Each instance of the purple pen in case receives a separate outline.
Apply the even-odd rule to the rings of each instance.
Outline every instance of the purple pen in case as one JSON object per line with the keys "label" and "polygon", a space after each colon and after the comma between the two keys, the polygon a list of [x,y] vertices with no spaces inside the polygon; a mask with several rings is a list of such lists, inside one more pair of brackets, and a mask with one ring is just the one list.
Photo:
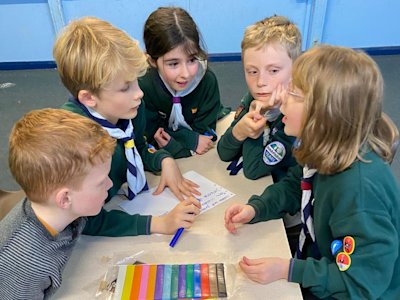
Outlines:
{"label": "purple pen in case", "polygon": [[157,265],[156,280],[154,298],[156,300],[162,300],[163,296],[163,292],[164,276],[164,265]]}
{"label": "purple pen in case", "polygon": [[178,294],[179,298],[186,298],[186,265],[179,265],[179,273],[178,290]]}

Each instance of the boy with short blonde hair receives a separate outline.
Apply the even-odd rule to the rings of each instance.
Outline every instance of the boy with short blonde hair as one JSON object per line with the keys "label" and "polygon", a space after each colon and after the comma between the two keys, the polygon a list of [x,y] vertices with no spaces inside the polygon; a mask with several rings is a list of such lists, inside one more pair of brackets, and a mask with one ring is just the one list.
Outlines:
{"label": "boy with short blonde hair", "polygon": [[242,58],[243,58],[245,51],[250,48],[260,48],[268,44],[279,43],[287,52],[288,57],[293,61],[301,54],[301,33],[295,24],[289,21],[286,17],[280,16],[273,16],[259,21],[254,24],[247,27],[241,44],[242,54]]}
{"label": "boy with short blonde hair", "polygon": [[9,163],[12,174],[27,196],[24,200],[18,203],[0,223],[0,299],[39,299],[46,298],[54,294],[61,284],[61,274],[75,244],[86,223],[86,217],[98,214],[107,196],[107,191],[113,185],[108,176],[111,162],[111,157],[115,147],[115,141],[95,122],[71,112],[59,109],[45,109],[31,111],[15,124],[9,139]]}
{"label": "boy with short blonde hair", "polygon": [[132,81],[145,74],[148,66],[146,56],[139,47],[138,42],[129,37],[125,32],[114,27],[109,23],[93,17],[86,17],[79,20],[72,21],[64,30],[57,40],[53,50],[53,54],[56,60],[58,72],[65,87],[69,90],[73,97],[77,99],[81,90],[88,90],[97,96],[102,88],[116,78],[119,73],[124,73],[124,78],[128,81]]}
{"label": "boy with short blonde hair", "polygon": [[[250,179],[255,179],[265,176],[271,175],[274,182],[278,182],[285,177],[289,168],[297,164],[292,154],[292,149],[295,139],[285,134],[282,120],[283,116],[279,111],[280,101],[277,96],[290,82],[293,61],[301,54],[301,35],[296,25],[283,16],[273,16],[257,22],[246,29],[242,42],[242,59],[244,67],[246,81],[249,91],[242,99],[241,103],[236,112],[235,119],[220,140],[217,147],[220,158],[224,161],[232,161],[228,167],[231,175],[235,175],[243,168],[244,176]],[[299,214],[292,216],[285,214],[284,221],[291,249],[294,254],[300,227],[295,225],[301,224]]]}
{"label": "boy with short blonde hair", "polygon": [[242,99],[241,103],[236,112],[235,119],[220,140],[217,147],[220,158],[224,161],[232,161],[228,168],[234,176],[243,167],[244,176],[250,179],[256,179],[271,174],[275,183],[285,176],[289,167],[295,165],[295,161],[291,154],[294,138],[286,136],[283,130],[282,115],[279,110],[280,102],[275,98],[277,92],[289,83],[293,62],[301,52],[301,35],[297,27],[285,17],[279,16],[273,16],[257,22],[246,29],[241,45],[242,49],[242,59],[244,67],[246,81],[249,91]]}
{"label": "boy with short blonde hair", "polygon": [[159,217],[136,215],[132,216],[120,211],[108,211],[102,210],[100,214],[88,220],[84,233],[92,235],[116,236],[137,235],[156,233],[172,234],[180,227],[190,227],[199,211],[200,203],[191,194],[199,194],[194,183],[184,178],[170,154],[163,150],[156,151],[151,145],[147,144],[144,134],[146,124],[144,103],[141,101],[143,94],[139,87],[137,78],[145,73],[147,67],[146,56],[140,49],[137,41],[133,40],[123,31],[100,19],[92,17],[85,17],[70,23],[56,40],[53,51],[61,79],[73,97],[61,107],[92,119],[101,125],[118,142],[112,160],[110,176],[114,186],[110,191],[107,201],[114,197],[131,200],[138,194],[148,188],[144,170],[155,172],[161,171],[161,180],[155,194],[159,194],[167,185],[181,202],[169,214]]}

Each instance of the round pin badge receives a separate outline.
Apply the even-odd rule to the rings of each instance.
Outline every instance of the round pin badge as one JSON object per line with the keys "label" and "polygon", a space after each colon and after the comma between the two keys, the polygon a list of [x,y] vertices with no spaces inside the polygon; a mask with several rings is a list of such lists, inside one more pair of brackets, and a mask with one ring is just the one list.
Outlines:
{"label": "round pin badge", "polygon": [[343,240],[343,248],[344,252],[345,252],[350,255],[354,252],[355,246],[355,242],[354,238],[350,236],[345,236]]}
{"label": "round pin badge", "polygon": [[280,142],[276,141],[270,143],[264,148],[263,155],[263,160],[265,164],[270,165],[275,165],[282,161],[285,156],[286,152],[285,146]]}
{"label": "round pin badge", "polygon": [[350,256],[346,253],[345,252],[341,252],[337,255],[336,259],[336,263],[340,271],[345,271],[349,268],[351,264],[351,260]]}
{"label": "round pin badge", "polygon": [[334,240],[331,244],[331,252],[334,257],[342,248],[343,244],[341,240]]}

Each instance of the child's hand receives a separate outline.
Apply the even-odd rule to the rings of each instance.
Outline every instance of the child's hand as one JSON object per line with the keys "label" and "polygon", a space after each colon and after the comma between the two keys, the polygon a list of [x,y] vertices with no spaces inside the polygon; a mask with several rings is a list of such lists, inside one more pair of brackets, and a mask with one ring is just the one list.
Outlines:
{"label": "child's hand", "polygon": [[248,278],[256,282],[263,284],[267,284],[275,281],[281,279],[288,279],[288,276],[290,260],[286,259],[278,258],[270,258],[250,259],[244,256],[242,260],[238,263],[244,273],[248,276]]}
{"label": "child's hand", "polygon": [[153,216],[151,226],[151,233],[174,234],[178,228],[182,227],[186,229],[191,227],[195,220],[196,216],[200,214],[201,205],[199,201],[193,197],[190,197],[176,205],[174,209],[164,216]]}
{"label": "child's hand", "polygon": [[249,111],[255,111],[262,115],[263,115],[269,110],[280,107],[281,104],[283,99],[282,94],[285,89],[284,88],[282,84],[279,84],[272,93],[271,96],[268,101],[260,100],[256,99],[251,102],[250,106]]}
{"label": "child's hand", "polygon": [[198,144],[195,152],[198,154],[204,154],[210,150],[213,146],[214,145],[212,140],[213,136],[199,135],[198,142]]}
{"label": "child's hand", "polygon": [[157,143],[160,149],[166,146],[169,142],[171,138],[171,136],[162,128],[158,128],[154,135],[154,138]]}
{"label": "child's hand", "polygon": [[234,204],[225,210],[225,226],[227,230],[231,233],[235,233],[237,232],[235,224],[241,224],[246,223],[253,219],[255,215],[255,211],[253,207],[249,205],[241,204]]}
{"label": "child's hand", "polygon": [[232,129],[232,133],[235,138],[240,141],[244,141],[247,138],[257,139],[263,132],[266,124],[266,118],[257,112],[255,110],[244,115]]}
{"label": "child's hand", "polygon": [[200,195],[200,193],[197,189],[199,186],[195,183],[183,177],[174,159],[170,157],[162,159],[162,169],[160,182],[158,186],[153,195],[158,195],[168,186],[173,194],[181,201],[184,201],[184,196],[188,197],[194,195]]}

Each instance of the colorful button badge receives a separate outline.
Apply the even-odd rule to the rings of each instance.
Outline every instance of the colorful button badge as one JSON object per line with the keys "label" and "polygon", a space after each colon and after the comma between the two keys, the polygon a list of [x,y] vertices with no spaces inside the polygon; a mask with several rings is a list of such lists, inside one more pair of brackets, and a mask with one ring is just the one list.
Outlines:
{"label": "colorful button badge", "polygon": [[349,268],[351,264],[351,260],[350,255],[344,252],[340,252],[337,256],[336,258],[336,262],[340,271],[345,271]]}
{"label": "colorful button badge", "polygon": [[[349,236],[344,236],[343,241],[339,240],[334,240],[331,244],[331,252],[334,257],[337,253],[336,260],[336,264],[337,264],[340,271],[345,271],[349,268],[351,264],[351,260],[350,255],[354,253],[355,247],[355,241],[353,237]],[[341,251],[343,252],[338,252]]]}
{"label": "colorful button badge", "polygon": [[331,244],[331,252],[334,257],[338,252],[342,250],[343,243],[341,242],[343,241],[338,240],[334,240]]}
{"label": "colorful button badge", "polygon": [[350,236],[346,236],[343,240],[343,248],[344,252],[345,252],[350,255],[354,252],[355,246],[355,239]]}

